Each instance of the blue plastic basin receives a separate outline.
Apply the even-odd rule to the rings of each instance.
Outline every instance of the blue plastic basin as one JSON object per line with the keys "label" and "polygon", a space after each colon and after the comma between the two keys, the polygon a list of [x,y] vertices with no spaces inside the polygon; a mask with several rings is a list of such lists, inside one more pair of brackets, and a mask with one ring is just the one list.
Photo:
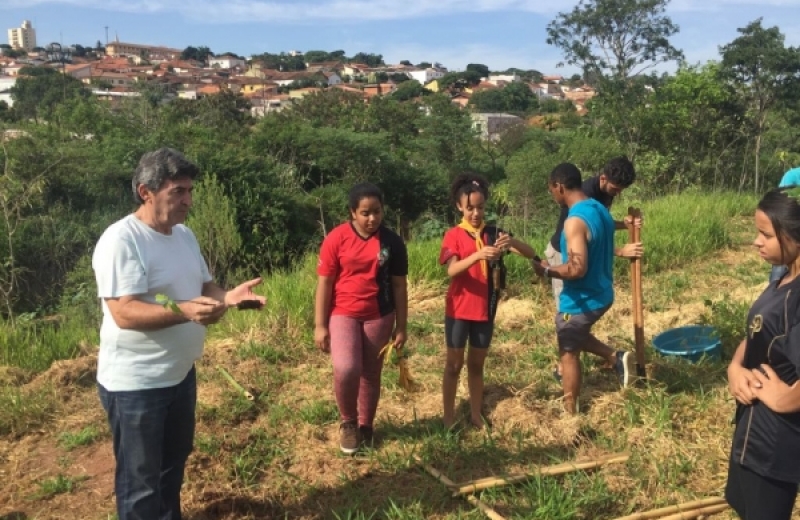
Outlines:
{"label": "blue plastic basin", "polygon": [[675,328],[661,333],[653,338],[652,342],[656,351],[665,356],[676,356],[694,363],[704,356],[713,360],[721,360],[721,343],[718,332],[711,326],[694,325]]}

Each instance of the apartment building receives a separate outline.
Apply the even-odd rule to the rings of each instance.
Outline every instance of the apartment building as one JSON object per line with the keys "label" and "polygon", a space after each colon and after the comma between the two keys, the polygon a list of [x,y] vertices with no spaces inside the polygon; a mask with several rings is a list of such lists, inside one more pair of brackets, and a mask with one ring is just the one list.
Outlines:
{"label": "apartment building", "polygon": [[23,49],[26,51],[31,51],[37,46],[35,29],[32,26],[31,22],[27,20],[24,20],[20,28],[13,28],[8,30],[8,35],[9,45],[14,49]]}

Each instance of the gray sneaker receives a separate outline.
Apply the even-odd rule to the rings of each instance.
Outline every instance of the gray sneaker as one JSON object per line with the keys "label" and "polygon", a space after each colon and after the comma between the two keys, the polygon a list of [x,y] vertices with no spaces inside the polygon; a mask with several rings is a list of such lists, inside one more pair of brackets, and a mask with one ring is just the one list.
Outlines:
{"label": "gray sneaker", "polygon": [[357,424],[355,421],[348,421],[340,423],[340,450],[344,453],[350,455],[358,451],[360,443],[359,440],[359,432]]}
{"label": "gray sneaker", "polygon": [[620,383],[623,388],[629,386],[632,382],[636,374],[634,357],[631,352],[625,351],[616,351],[616,358],[615,369]]}

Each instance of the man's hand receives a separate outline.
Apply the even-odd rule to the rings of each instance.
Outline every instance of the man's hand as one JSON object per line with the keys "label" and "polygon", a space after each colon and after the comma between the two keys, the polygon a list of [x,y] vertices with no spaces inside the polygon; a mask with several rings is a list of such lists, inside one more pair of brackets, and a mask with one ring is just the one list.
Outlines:
{"label": "man's hand", "polygon": [[643,246],[641,242],[637,242],[635,243],[629,243],[624,245],[616,250],[616,256],[627,258],[640,258],[644,255],[644,250]]}
{"label": "man's hand", "polygon": [[206,326],[216,323],[222,318],[227,309],[226,304],[212,298],[204,296],[203,296],[178,304],[182,314],[188,319],[193,322]]}
{"label": "man's hand", "polygon": [[533,267],[535,272],[538,276],[543,277],[545,273],[545,269],[549,267],[549,263],[545,260],[532,260],[531,263]]}
{"label": "man's hand", "polygon": [[626,215],[623,219],[623,223],[627,226],[630,226],[633,222],[633,226],[637,228],[641,228],[643,224],[643,216],[641,216],[634,218],[630,215]]}
{"label": "man's hand", "polygon": [[254,300],[259,302],[262,309],[266,302],[266,298],[263,296],[257,295],[251,290],[262,282],[262,278],[258,278],[245,282],[225,293],[225,304],[229,306],[235,306],[241,302],[247,300]]}
{"label": "man's hand", "polygon": [[494,246],[499,249],[503,252],[507,252],[511,248],[512,238],[508,233],[500,233],[499,236],[495,242]]}
{"label": "man's hand", "polygon": [[749,370],[738,364],[732,363],[728,369],[729,391],[738,402],[745,405],[751,405],[758,397],[755,391],[756,387],[759,383],[753,371]]}
{"label": "man's hand", "polygon": [[329,330],[327,326],[319,326],[319,325],[315,327],[314,338],[315,345],[323,352],[330,352],[330,334]]}

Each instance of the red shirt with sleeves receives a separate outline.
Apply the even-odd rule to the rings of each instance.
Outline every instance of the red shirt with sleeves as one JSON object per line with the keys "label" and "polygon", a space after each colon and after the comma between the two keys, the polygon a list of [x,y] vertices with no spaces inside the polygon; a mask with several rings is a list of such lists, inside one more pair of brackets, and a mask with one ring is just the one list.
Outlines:
{"label": "red shirt with sleeves", "polygon": [[331,315],[343,315],[364,321],[377,319],[394,311],[394,299],[391,281],[392,276],[406,276],[408,267],[407,253],[404,242],[397,234],[382,225],[378,231],[366,238],[359,235],[349,222],[338,226],[329,233],[323,242],[317,268],[317,275],[334,278],[333,291],[331,306]]}
{"label": "red shirt with sleeves", "polygon": [[[489,281],[482,271],[481,262],[476,262],[466,271],[451,279],[446,297],[446,316],[457,319],[475,321],[489,321]],[[449,259],[454,257],[458,260],[464,259],[477,251],[475,240],[462,228],[454,227],[446,232],[442,244],[439,260],[441,265],[446,264]],[[489,244],[487,235],[484,231],[483,242]]]}

